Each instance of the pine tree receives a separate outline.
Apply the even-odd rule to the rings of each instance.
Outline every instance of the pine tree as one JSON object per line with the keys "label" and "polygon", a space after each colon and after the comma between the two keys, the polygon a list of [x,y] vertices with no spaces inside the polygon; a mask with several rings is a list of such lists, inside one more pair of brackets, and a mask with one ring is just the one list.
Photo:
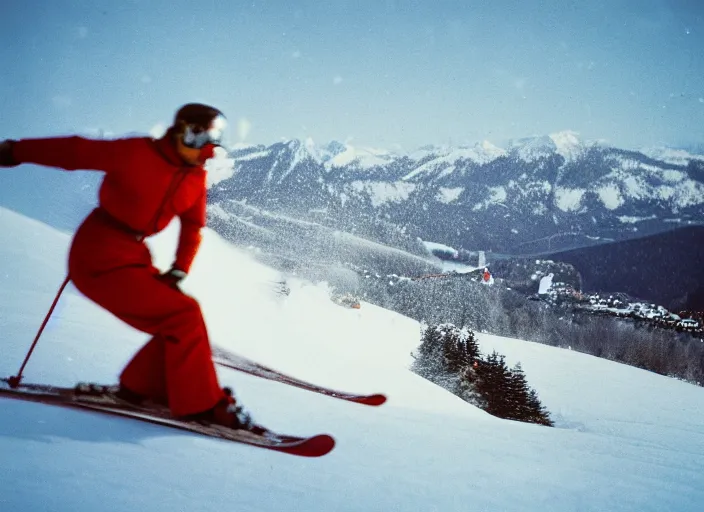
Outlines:
{"label": "pine tree", "polygon": [[472,364],[478,353],[478,348],[475,340],[473,344],[468,344],[468,334],[474,335],[465,330],[461,330],[451,324],[446,324],[447,328],[445,334],[444,345],[445,367],[447,371],[454,373],[458,373]]}
{"label": "pine tree", "polygon": [[479,361],[476,369],[477,377],[476,387],[478,392],[482,394],[487,403],[486,411],[490,414],[500,417],[506,417],[508,409],[506,401],[509,392],[510,372],[505,362],[505,356],[500,355],[495,351],[488,356],[486,360]]}
{"label": "pine tree", "polygon": [[554,422],[550,419],[549,414],[540,401],[536,391],[530,388],[528,396],[528,409],[530,413],[529,419],[524,420],[529,422],[549,426],[554,426]]}
{"label": "pine tree", "polygon": [[475,360],[472,365],[465,368],[460,374],[455,394],[464,400],[484,410],[487,408],[487,400],[478,388],[477,383],[479,379],[478,374],[478,370],[480,362],[479,360]]}
{"label": "pine tree", "polygon": [[528,410],[528,387],[524,373],[519,362],[518,362],[510,372],[508,387],[509,391],[507,397],[507,418],[521,421],[525,421],[529,415]]}
{"label": "pine tree", "polygon": [[480,353],[478,343],[474,332],[468,329],[464,328],[462,330],[463,341],[465,345],[465,350],[469,358],[472,363],[480,357]]}
{"label": "pine tree", "polygon": [[434,377],[443,370],[443,363],[441,355],[443,340],[443,333],[439,326],[427,325],[423,331],[421,338],[421,343],[418,349],[416,358],[413,364],[412,369],[421,376],[429,380],[434,381]]}
{"label": "pine tree", "polygon": [[494,351],[485,359],[481,358],[477,341],[474,332],[449,324],[427,325],[422,331],[422,339],[412,369],[421,376],[449,390],[464,400],[477,406],[497,417],[552,426],[553,424],[534,390],[530,389],[520,363],[509,369],[503,356]]}

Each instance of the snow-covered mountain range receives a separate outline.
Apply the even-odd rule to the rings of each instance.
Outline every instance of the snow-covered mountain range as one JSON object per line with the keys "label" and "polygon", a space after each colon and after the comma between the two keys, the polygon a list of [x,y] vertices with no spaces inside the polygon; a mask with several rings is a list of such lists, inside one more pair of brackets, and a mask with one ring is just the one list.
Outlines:
{"label": "snow-covered mountain range", "polygon": [[230,151],[232,171],[211,187],[210,203],[225,207],[232,200],[318,222],[335,228],[364,234],[374,222],[391,223],[410,236],[471,250],[484,250],[515,254],[527,254],[586,246],[604,241],[634,238],[684,225],[704,223],[704,157],[679,150],[654,149],[634,151],[615,148],[601,142],[582,141],[575,132],[568,131],[511,141],[505,150],[485,140],[469,147],[430,146],[406,153],[356,147],[335,141],[320,147],[311,140],[289,140],[266,146],[239,146]]}

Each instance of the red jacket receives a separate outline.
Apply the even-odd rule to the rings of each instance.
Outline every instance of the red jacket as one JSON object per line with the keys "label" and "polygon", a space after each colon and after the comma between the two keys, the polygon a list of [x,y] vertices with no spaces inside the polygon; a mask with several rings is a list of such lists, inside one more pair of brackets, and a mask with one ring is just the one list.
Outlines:
{"label": "red jacket", "polygon": [[174,266],[187,272],[190,268],[201,241],[200,229],[206,224],[206,172],[202,166],[188,166],[180,158],[168,136],[158,140],[147,138],[129,138],[114,140],[92,140],[76,136],[71,137],[19,140],[13,145],[13,158],[18,163],[32,163],[72,170],[97,170],[106,172],[98,195],[100,206],[112,217],[133,231],[149,236],[162,230],[177,216],[181,218],[181,231]]}

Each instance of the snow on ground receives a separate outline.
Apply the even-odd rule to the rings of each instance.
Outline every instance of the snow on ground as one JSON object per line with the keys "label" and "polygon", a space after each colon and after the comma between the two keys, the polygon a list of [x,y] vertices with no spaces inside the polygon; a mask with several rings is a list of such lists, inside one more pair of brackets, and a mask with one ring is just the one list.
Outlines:
{"label": "snow on ground", "polygon": [[[510,365],[520,360],[530,382],[554,417],[559,429],[496,419],[407,371],[421,331],[417,322],[369,304],[353,311],[331,303],[326,286],[293,280],[288,298],[274,294],[271,285],[280,275],[207,230],[203,246],[184,288],[202,303],[213,342],[303,378],[353,391],[389,393],[389,403],[377,409],[343,402],[226,370],[220,370],[221,383],[231,385],[259,422],[292,433],[333,433],[339,445],[324,459],[302,459],[123,419],[0,398],[0,511],[167,511],[226,510],[251,511],[615,511],[700,511],[704,502],[704,389],[594,357],[519,340],[480,335],[481,350],[504,353]],[[14,375],[63,277],[70,235],[0,207],[0,376]],[[25,373],[27,381],[72,384],[79,380],[114,382],[121,367],[146,338],[88,302],[69,286]],[[178,225],[149,241],[160,267],[171,264]]]}

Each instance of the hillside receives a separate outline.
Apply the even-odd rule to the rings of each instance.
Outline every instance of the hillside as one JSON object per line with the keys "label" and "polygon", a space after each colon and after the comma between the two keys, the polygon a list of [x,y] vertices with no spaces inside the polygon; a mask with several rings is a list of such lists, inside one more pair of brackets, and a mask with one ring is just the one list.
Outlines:
{"label": "hillside", "polygon": [[[330,385],[363,392],[387,391],[389,403],[375,411],[238,374],[221,372],[222,383],[234,386],[241,400],[262,423],[292,432],[330,431],[338,438],[338,448],[322,460],[302,460],[122,420],[0,399],[0,452],[7,463],[0,470],[0,509],[36,511],[163,511],[236,508],[245,511],[470,510],[653,510],[696,511],[704,500],[704,415],[704,389],[665,377],[570,351],[532,343],[480,334],[480,350],[504,352],[510,365],[520,360],[528,379],[555,420],[557,429],[495,419],[408,371],[410,355],[419,342],[419,323],[366,303],[358,310],[343,309],[330,301],[327,287],[290,278],[290,296],[272,293],[270,284],[282,275],[256,262],[244,251],[233,247],[209,230],[185,288],[202,302],[214,342],[278,368]],[[69,236],[0,207],[0,256],[6,264],[0,276],[0,305],[4,338],[0,374],[14,374],[61,279]],[[82,380],[113,381],[119,368],[145,338],[121,324],[69,289],[26,371],[26,380],[67,384]],[[160,266],[169,263],[176,237],[175,226],[149,242]]]}
{"label": "hillside", "polygon": [[623,292],[637,298],[663,305],[672,310],[704,310],[704,265],[704,226],[687,226],[667,232],[636,239],[597,245],[573,250],[540,255],[545,258],[568,263],[574,266],[582,276],[582,289],[587,292]]}

